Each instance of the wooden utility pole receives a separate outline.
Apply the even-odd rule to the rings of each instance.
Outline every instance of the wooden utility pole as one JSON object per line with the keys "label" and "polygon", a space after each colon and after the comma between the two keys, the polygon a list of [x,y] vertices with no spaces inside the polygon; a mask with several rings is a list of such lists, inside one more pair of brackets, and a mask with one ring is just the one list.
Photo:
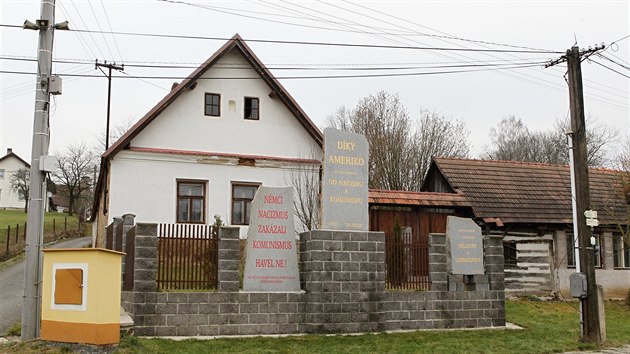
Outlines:
{"label": "wooden utility pole", "polygon": [[571,125],[570,135],[572,140],[576,195],[576,205],[577,229],[574,234],[578,237],[579,261],[582,266],[580,271],[585,274],[587,285],[587,296],[581,299],[583,340],[591,342],[601,343],[602,338],[599,321],[598,294],[595,275],[593,246],[591,242],[591,229],[587,226],[585,212],[590,209],[589,177],[588,173],[587,154],[586,131],[584,112],[583,92],[581,68],[582,54],[577,46],[573,46],[566,54],[568,73]]}
{"label": "wooden utility pole", "polygon": [[122,71],[124,70],[124,63],[122,66],[118,66],[114,63],[115,64],[108,64],[106,60],[104,63],[99,63],[96,60],[95,64],[95,68],[105,67],[109,69],[108,74],[103,73],[108,77],[108,90],[107,113],[106,125],[105,146],[106,151],[109,147],[109,138],[110,116],[111,89],[112,69]]}

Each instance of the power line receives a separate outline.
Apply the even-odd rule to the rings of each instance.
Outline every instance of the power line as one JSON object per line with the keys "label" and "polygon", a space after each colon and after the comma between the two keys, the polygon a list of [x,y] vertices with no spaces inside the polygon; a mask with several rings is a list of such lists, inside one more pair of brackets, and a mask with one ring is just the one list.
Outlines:
{"label": "power line", "polygon": [[[486,61],[482,60],[460,61],[424,61],[420,62],[416,61],[410,62],[377,62],[369,63],[365,62],[357,63],[351,63],[347,62],[341,63],[289,63],[285,62],[275,63],[269,63],[265,65],[268,68],[275,66],[273,65],[294,66],[323,67],[366,66],[382,66],[405,65],[432,65],[449,64],[472,63],[492,64],[503,65],[502,63],[512,63],[527,60],[522,58],[510,59],[501,58],[499,59]],[[161,64],[188,67],[187,65],[191,65],[190,68],[197,68],[204,62],[184,62],[162,61],[132,60],[127,60],[124,65],[130,66],[130,64]],[[89,59],[69,58],[56,58],[52,61],[60,63],[64,61],[71,63],[93,64],[94,60]],[[33,60],[37,57],[12,54],[0,55],[0,59],[6,58],[7,60],[20,59],[26,59]],[[546,63],[549,57],[539,57],[537,58],[531,58],[525,63]],[[215,64],[222,67],[241,66],[244,64],[232,63]]]}
{"label": "power line", "polygon": [[[355,14],[359,14],[365,17],[392,25],[401,28],[408,30],[412,30],[411,28],[383,20],[382,16],[392,17],[391,18],[435,31],[442,34],[451,36],[450,34],[425,26],[404,19],[381,11],[375,10],[369,7],[353,3],[349,1],[344,1],[347,3],[363,9],[371,11],[382,17],[378,18],[347,9],[336,4],[332,4],[321,1],[320,2],[336,8],[344,10]],[[558,91],[565,92],[567,88],[554,82],[525,73],[515,73],[500,72],[500,74],[512,77],[534,84]],[[606,96],[602,96],[591,93],[587,95],[592,99],[607,104],[611,99]],[[470,57],[455,52],[454,55],[458,55],[465,58],[470,59]],[[482,53],[494,58],[500,58],[495,55],[488,53]],[[616,91],[608,94],[610,94],[626,98],[625,96],[620,96]],[[552,76],[557,78],[550,73],[543,72],[543,74]],[[449,43],[452,43],[444,39],[439,40]],[[480,44],[481,47],[490,48],[485,45]],[[608,86],[605,85],[597,83],[596,84],[606,87]],[[625,100],[623,104],[627,104]],[[525,78],[527,77],[532,79]]]}
{"label": "power line", "polygon": [[[387,16],[421,27],[434,31],[442,35],[428,34],[415,31],[413,32],[415,33],[434,38],[449,39],[468,42],[472,43],[481,44],[500,46],[515,48],[534,50],[544,51],[550,53],[554,52],[554,51],[546,49],[535,48],[531,47],[514,45],[502,43],[486,41],[469,39],[455,36],[449,34],[432,28],[427,26],[418,24],[414,22],[389,14],[386,14]],[[346,3],[372,11],[377,13],[384,14],[383,12],[370,8],[364,5],[361,5],[345,0]],[[325,4],[330,5],[322,1],[318,1]]]}
{"label": "power line", "polygon": [[[382,45],[335,42],[299,41],[275,40],[267,39],[243,39],[244,42],[275,44],[302,45],[360,48],[385,49],[420,50],[475,52],[517,53],[530,54],[562,54],[565,52],[557,52],[526,50],[482,49],[437,47],[407,46]],[[233,38],[206,36],[176,35],[135,32],[112,32],[112,34],[131,36],[135,36],[159,38],[172,38],[198,40],[210,40],[227,41]],[[84,29],[71,29],[70,32],[93,33],[100,33],[100,31]],[[21,28],[21,26],[5,25],[0,25],[1,27]]]}
{"label": "power line", "polygon": [[[71,3],[84,26],[85,28],[89,28],[88,27],[82,16],[79,11],[74,1],[75,0],[70,0]],[[105,57],[105,56],[98,45],[93,35],[91,34],[95,32],[87,32],[94,43],[96,48],[101,55],[101,57]]]}
{"label": "power line", "polygon": [[[95,58],[97,57],[89,46],[82,33],[78,32],[75,31],[74,33],[76,37],[79,41],[88,56],[88,57]],[[59,2],[59,5],[61,10],[64,14],[66,18],[73,22],[74,22],[71,17],[69,13],[65,8],[63,4],[64,3]],[[90,55],[91,52],[91,57]]]}
{"label": "power line", "polygon": [[[399,17],[394,16],[384,12],[372,9],[366,6],[359,5],[348,1],[344,1],[362,9],[366,9],[379,15],[378,18],[347,9],[336,4],[330,4],[323,1],[319,1],[330,6],[356,14],[359,14],[367,18],[392,25],[398,28],[413,30],[412,28],[402,26],[398,24],[384,20],[383,16],[391,17],[391,18],[435,31],[442,34],[449,35],[449,34],[409,21]],[[498,72],[500,74],[554,90],[562,92],[566,92],[566,87],[557,83],[525,73],[516,72],[512,73],[504,72]],[[588,96],[597,101],[607,104],[611,103],[615,105],[615,101],[606,96],[602,96],[591,93]],[[471,59],[470,57],[459,53],[453,53],[453,54],[467,59]],[[501,58],[496,55],[489,53],[481,53],[494,58]],[[626,99],[626,96],[621,96],[616,92],[610,94]],[[439,38],[439,40],[447,43],[451,43],[450,41]],[[490,48],[487,46],[482,44],[478,44],[485,48]],[[552,77],[557,78],[550,73],[545,73],[543,74],[554,76]],[[442,56],[452,57],[451,56],[443,54]],[[622,104],[627,104],[625,100]],[[458,45],[462,47],[464,45]]]}
{"label": "power line", "polygon": [[[461,70],[405,73],[364,74],[360,75],[340,75],[310,76],[276,76],[275,79],[329,79],[352,78],[396,77],[403,76],[421,76],[430,75],[451,74],[477,72],[484,71],[511,70],[530,67],[533,65],[522,65],[520,66],[493,68]],[[207,78],[201,77],[196,80],[218,80],[255,80],[262,79],[259,77],[217,77]],[[180,80],[188,78],[183,76],[136,76],[132,78],[145,79],[159,79]],[[15,71],[6,71],[2,70],[0,73],[9,74],[35,75],[31,72]],[[102,76],[96,75],[64,74],[60,74],[60,76],[81,77],[100,77]],[[117,78],[127,78],[123,76],[117,76]]]}
{"label": "power line", "polygon": [[[441,65],[432,65],[394,66],[390,65],[384,66],[353,66],[352,64],[334,65],[302,66],[294,65],[280,66],[266,65],[266,69],[277,70],[301,70],[308,71],[312,70],[319,71],[367,71],[390,70],[412,70],[416,69],[449,68],[486,67],[493,67],[527,65],[543,65],[547,61],[525,61],[521,62],[492,63]],[[136,64],[124,64],[129,67],[156,69],[197,69],[199,65],[195,66],[187,65],[158,65]],[[251,70],[251,66],[243,64],[225,65],[227,64],[217,64],[216,67],[237,70],[242,69]],[[33,62],[37,60],[30,57],[13,57],[0,55],[0,60],[20,61]],[[89,65],[94,65],[90,62],[77,60],[53,60],[54,63]]]}
{"label": "power line", "polygon": [[95,21],[102,37],[108,51],[111,56],[113,60],[114,56],[102,29],[100,23],[92,5],[90,0],[87,0],[87,2],[95,19]]}
{"label": "power line", "polygon": [[599,57],[607,60],[625,69],[630,70],[630,66],[624,65],[600,53],[598,55]]}
{"label": "power line", "polygon": [[111,35],[115,45],[121,61],[124,61],[118,44],[116,38],[113,34],[111,23],[109,19],[107,11],[104,5],[103,0],[99,0],[102,8],[105,15],[106,21],[108,25],[109,29],[109,32]]}
{"label": "power line", "polygon": [[629,76],[614,69],[610,68],[610,67],[596,61],[591,59],[590,62],[597,64],[607,69],[625,77],[630,79],[630,76]]}

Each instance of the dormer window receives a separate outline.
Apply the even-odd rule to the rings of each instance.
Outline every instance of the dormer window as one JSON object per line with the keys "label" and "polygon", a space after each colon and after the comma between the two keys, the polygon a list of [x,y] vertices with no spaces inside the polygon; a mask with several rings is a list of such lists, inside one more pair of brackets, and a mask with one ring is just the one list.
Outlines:
{"label": "dormer window", "polygon": [[244,118],[250,120],[259,120],[259,99],[254,97],[245,97],[244,102]]}
{"label": "dormer window", "polygon": [[217,117],[220,116],[220,96],[219,94],[209,93],[205,93],[205,115],[208,116],[213,116]]}

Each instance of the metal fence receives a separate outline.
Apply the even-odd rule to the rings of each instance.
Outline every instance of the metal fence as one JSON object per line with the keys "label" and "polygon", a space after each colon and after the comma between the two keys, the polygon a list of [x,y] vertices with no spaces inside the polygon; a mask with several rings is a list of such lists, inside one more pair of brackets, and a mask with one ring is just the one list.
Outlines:
{"label": "metal fence", "polygon": [[158,224],[158,259],[157,288],[163,290],[200,290],[213,289],[217,288],[218,272],[218,230],[211,225],[179,224]]}
{"label": "metal fence", "polygon": [[[26,242],[27,222],[13,225],[7,225],[5,229],[0,230],[0,259],[9,258],[23,252]],[[82,224],[71,226],[68,225],[67,217],[54,218],[45,220],[44,243],[55,240],[59,237],[64,237],[77,232],[81,234],[82,228]],[[56,222],[59,218],[60,222]]]}
{"label": "metal fence", "polygon": [[429,249],[429,243],[425,240],[420,240],[412,234],[410,228],[395,228],[386,238],[386,289],[402,289],[427,290],[430,288],[428,255]]}

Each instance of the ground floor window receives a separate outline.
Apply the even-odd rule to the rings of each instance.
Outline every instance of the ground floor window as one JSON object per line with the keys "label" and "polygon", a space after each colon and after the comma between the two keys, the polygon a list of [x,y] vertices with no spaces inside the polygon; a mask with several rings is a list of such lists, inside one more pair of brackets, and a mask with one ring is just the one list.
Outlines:
{"label": "ground floor window", "polygon": [[177,181],[177,223],[205,223],[206,184],[206,181]]}
{"label": "ground floor window", "polygon": [[624,239],[621,235],[613,235],[613,259],[615,268],[630,268],[630,246],[628,241]]}
{"label": "ground floor window", "polygon": [[251,203],[258,187],[258,184],[252,184],[232,183],[232,217],[231,224],[236,225],[249,225],[251,207]]}
{"label": "ground floor window", "polygon": [[[576,267],[575,256],[575,240],[572,233],[566,233],[567,251],[567,267]],[[587,246],[593,250],[593,256],[594,266],[600,268],[602,267],[601,256],[601,244],[600,235],[596,234],[591,235],[595,238],[595,245],[591,246],[589,241],[589,246]]]}
{"label": "ground floor window", "polygon": [[505,267],[515,267],[517,266],[518,258],[516,243],[513,241],[508,241],[503,243],[504,255],[504,263]]}

